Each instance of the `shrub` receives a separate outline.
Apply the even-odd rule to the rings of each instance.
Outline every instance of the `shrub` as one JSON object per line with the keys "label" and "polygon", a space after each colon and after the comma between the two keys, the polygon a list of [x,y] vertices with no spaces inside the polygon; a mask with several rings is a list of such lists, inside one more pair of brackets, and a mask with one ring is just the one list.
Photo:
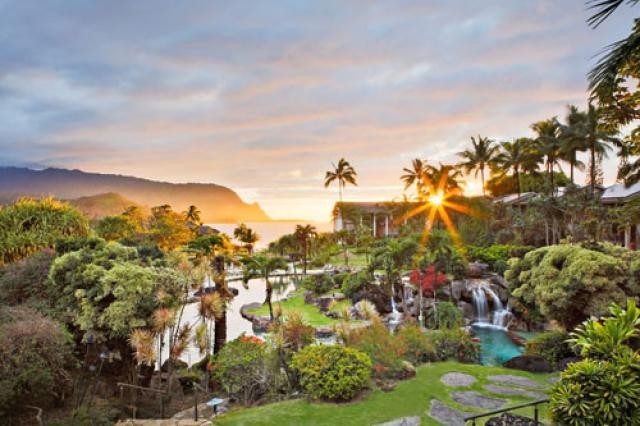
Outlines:
{"label": "shrub", "polygon": [[373,362],[374,375],[378,378],[396,378],[400,377],[403,371],[403,360],[407,350],[403,340],[396,338],[382,322],[379,318],[374,319],[369,327],[358,328],[351,331],[348,336],[346,343],[348,346],[353,347],[367,354]]}
{"label": "shrub", "polygon": [[563,359],[570,357],[575,356],[575,353],[571,346],[567,341],[569,338],[569,334],[561,331],[554,331],[537,335],[526,343],[525,352],[526,355],[535,355],[540,356],[548,361],[555,369]]}
{"label": "shrub", "polygon": [[420,327],[416,324],[405,324],[396,334],[396,338],[401,341],[405,348],[404,358],[414,364],[418,364],[437,360],[437,356],[435,348],[429,337],[423,333]]}
{"label": "shrub", "polygon": [[365,270],[360,272],[348,275],[342,282],[341,292],[347,296],[347,297],[352,298],[356,293],[362,289],[365,284],[369,281],[369,275]]}
{"label": "shrub", "polygon": [[308,346],[294,356],[291,366],[299,372],[302,386],[312,398],[332,400],[348,400],[354,397],[369,384],[371,369],[371,360],[367,355],[355,349],[338,345],[320,345],[316,346]]}
{"label": "shrub", "polygon": [[561,380],[552,387],[550,406],[551,415],[556,425],[640,424],[640,354],[627,344],[640,333],[640,311],[633,300],[628,300],[626,310],[616,305],[610,307],[611,316],[601,321],[591,320],[586,322],[574,333],[572,341],[580,350],[580,355],[589,357],[577,363],[572,363],[561,375]]}
{"label": "shrub", "polygon": [[33,405],[46,406],[70,390],[71,381],[69,370],[75,366],[72,350],[71,338],[59,324],[30,309],[20,308],[12,308],[3,310],[0,321],[0,418],[23,406],[26,400]]}
{"label": "shrub", "polygon": [[328,274],[322,274],[318,275],[310,275],[305,277],[302,281],[301,286],[306,290],[312,291],[316,295],[321,295],[329,291],[335,287],[335,282],[332,276]]}
{"label": "shrub", "polygon": [[438,302],[436,308],[437,309],[430,309],[427,316],[427,327],[431,329],[446,329],[459,328],[463,323],[463,314],[462,310],[450,302]]}
{"label": "shrub", "polygon": [[436,330],[429,332],[428,336],[430,337],[435,349],[438,359],[442,361],[454,359],[460,362],[471,363],[479,362],[480,349],[479,344],[473,341],[471,336],[462,329],[444,329],[442,330]]}
{"label": "shrub", "polygon": [[357,313],[359,317],[365,320],[372,320],[379,317],[379,315],[374,304],[368,300],[364,299],[355,304],[355,308]]}
{"label": "shrub", "polygon": [[508,264],[507,261],[511,258],[520,258],[530,251],[531,251],[536,247],[530,246],[519,246],[504,244],[498,244],[487,247],[468,247],[468,257],[472,260],[488,264],[491,270],[502,275],[507,268]]}
{"label": "shrub", "polygon": [[0,302],[10,305],[16,305],[24,303],[33,298],[45,300],[48,299],[49,287],[48,272],[55,256],[54,252],[50,250],[43,250],[17,262],[8,265],[0,270]]}
{"label": "shrub", "polygon": [[255,336],[242,336],[227,343],[216,356],[210,367],[214,378],[228,395],[244,404],[248,404],[257,400],[264,394],[268,383],[267,370],[265,364],[265,346],[263,341]]}

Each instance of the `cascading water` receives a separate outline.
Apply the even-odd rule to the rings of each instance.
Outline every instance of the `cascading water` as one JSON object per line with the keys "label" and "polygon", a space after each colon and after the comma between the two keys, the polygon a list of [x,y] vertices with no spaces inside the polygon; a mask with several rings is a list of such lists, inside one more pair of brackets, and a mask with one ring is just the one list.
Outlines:
{"label": "cascading water", "polygon": [[398,324],[400,321],[402,315],[397,309],[395,301],[392,295],[391,299],[391,303],[392,311],[390,321],[390,323],[394,324]]}
{"label": "cascading water", "polygon": [[[473,302],[476,314],[476,324],[483,326],[492,326],[502,328],[506,328],[507,322],[509,318],[510,314],[509,310],[505,308],[499,297],[486,282],[482,282],[474,283],[472,290],[472,294]],[[487,294],[491,297],[493,304],[494,311],[489,313],[489,304],[487,298]]]}

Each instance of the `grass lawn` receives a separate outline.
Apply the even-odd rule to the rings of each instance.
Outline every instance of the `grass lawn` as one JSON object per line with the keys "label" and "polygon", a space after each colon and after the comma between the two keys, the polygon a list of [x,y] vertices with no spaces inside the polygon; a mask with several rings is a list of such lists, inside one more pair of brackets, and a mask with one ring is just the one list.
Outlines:
{"label": "grass lawn", "polygon": [[[304,303],[304,297],[300,294],[294,293],[285,301],[272,303],[274,306],[280,304],[283,310],[284,315],[291,311],[298,311],[310,325],[315,327],[322,326],[331,326],[341,321],[339,321],[328,317],[322,313],[316,305]],[[268,305],[262,305],[261,307],[250,311],[252,313],[260,315],[269,315]],[[340,303],[349,303],[348,301]]]}
{"label": "grass lawn", "polygon": [[[348,263],[350,267],[355,267],[365,268],[368,264],[366,257],[364,253],[355,253],[351,250],[349,250],[349,254]],[[344,257],[342,252],[338,252],[332,256],[329,261],[330,264],[336,266],[344,266]]]}
{"label": "grass lawn", "polygon": [[[253,408],[234,410],[222,417],[215,419],[214,424],[219,426],[232,425],[358,425],[367,426],[407,416],[421,416],[423,425],[440,425],[438,421],[428,416],[431,399],[437,399],[456,409],[479,412],[490,411],[481,409],[471,410],[456,403],[448,396],[451,390],[470,390],[508,400],[504,407],[531,401],[531,399],[517,396],[500,396],[492,395],[482,389],[483,385],[489,383],[487,376],[498,374],[507,374],[518,375],[530,378],[548,388],[547,378],[554,374],[534,374],[497,367],[489,367],[451,362],[442,362],[425,365],[418,368],[416,378],[401,382],[392,392],[373,391],[357,402],[341,404],[323,403],[311,403],[304,399],[300,399],[271,404]],[[463,388],[451,388],[440,382],[440,376],[453,371],[471,374],[478,379],[472,386]],[[533,408],[515,411],[524,415],[533,416]],[[544,411],[540,418],[544,420]]]}

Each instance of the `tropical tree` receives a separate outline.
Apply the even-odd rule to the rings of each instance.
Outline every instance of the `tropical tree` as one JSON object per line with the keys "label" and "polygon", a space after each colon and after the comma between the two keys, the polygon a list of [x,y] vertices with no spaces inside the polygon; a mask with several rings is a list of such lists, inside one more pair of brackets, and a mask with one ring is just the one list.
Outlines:
{"label": "tropical tree", "polygon": [[302,252],[303,266],[303,274],[306,275],[307,271],[307,261],[312,238],[317,237],[318,234],[316,228],[312,225],[308,224],[306,225],[296,225],[294,235],[299,243]]}
{"label": "tropical tree", "polygon": [[234,229],[233,234],[235,239],[243,243],[249,254],[252,254],[254,245],[260,239],[257,233],[243,223],[241,223]]}
{"label": "tropical tree", "polygon": [[425,176],[428,183],[424,188],[431,192],[435,192],[439,190],[443,191],[445,193],[452,193],[462,191],[461,182],[463,175],[461,171],[455,166],[440,163],[438,167],[430,166],[427,169]]}
{"label": "tropical tree", "polygon": [[0,209],[0,267],[5,263],[17,261],[43,248],[53,247],[57,240],[66,238],[87,236],[89,232],[89,224],[87,218],[75,208],[66,203],[61,202],[49,197],[37,200],[29,198],[23,198],[18,200],[13,204]]}
{"label": "tropical tree", "polygon": [[190,205],[187,210],[183,213],[184,215],[185,220],[190,222],[196,225],[200,225],[201,223],[201,211],[194,205]]}
{"label": "tropical tree", "polygon": [[[372,271],[377,268],[382,268],[385,272],[385,286],[387,294],[392,297],[394,293],[393,285],[399,283],[402,271],[411,261],[418,248],[418,243],[411,237],[402,239],[389,239],[385,245],[375,250],[372,254],[372,261],[368,268]],[[399,289],[402,297],[402,301],[404,312],[407,313],[405,297],[403,289]]]}
{"label": "tropical tree", "polygon": [[264,304],[267,304],[269,308],[270,320],[274,319],[272,303],[272,299],[273,287],[270,280],[270,277],[275,270],[282,269],[286,270],[288,267],[286,260],[280,256],[256,255],[242,259],[244,269],[248,272],[247,276],[256,276],[261,277],[264,279],[266,287],[266,295]]}
{"label": "tropical tree", "polygon": [[560,138],[560,125],[557,119],[554,116],[553,118],[537,122],[531,125],[532,130],[537,133],[536,141],[540,151],[546,158],[545,162],[546,170],[548,175],[552,194],[555,193],[554,168],[558,163],[561,157],[561,151],[562,142]]}
{"label": "tropical tree", "polygon": [[567,114],[565,120],[567,124],[560,124],[560,136],[561,140],[560,155],[563,160],[570,164],[570,180],[574,184],[574,168],[581,171],[585,168],[584,163],[577,159],[577,153],[588,149],[583,134],[583,126],[585,119],[585,114],[573,105],[569,105]]}
{"label": "tropical tree", "polygon": [[531,154],[532,140],[528,138],[518,138],[511,142],[502,142],[500,145],[500,152],[495,156],[491,165],[492,170],[497,176],[501,177],[507,174],[510,170],[516,180],[518,196],[519,198],[522,191],[521,172],[525,169],[531,169],[535,160]]}
{"label": "tropical tree", "polygon": [[405,186],[404,189],[406,190],[415,184],[418,197],[422,197],[425,193],[426,177],[428,172],[429,166],[426,161],[417,158],[412,160],[411,168],[403,168],[404,174],[399,178],[404,182]]}
{"label": "tropical tree", "polygon": [[341,158],[336,165],[332,163],[333,170],[326,171],[324,185],[326,189],[332,182],[337,182],[339,187],[339,201],[342,202],[343,190],[347,183],[357,186],[356,178],[357,174],[354,168],[350,164],[350,163],[343,158]]}
{"label": "tropical tree", "polygon": [[479,172],[481,176],[482,190],[483,196],[485,196],[485,170],[493,161],[498,152],[499,148],[494,145],[494,141],[486,137],[481,137],[479,134],[477,140],[471,136],[472,148],[456,154],[464,160],[459,165],[469,174],[474,170],[476,179]]}
{"label": "tropical tree", "polygon": [[170,205],[167,204],[151,208],[151,214],[149,222],[149,232],[152,239],[162,250],[167,252],[183,246],[193,237],[193,232],[187,225],[184,216],[172,210]]}

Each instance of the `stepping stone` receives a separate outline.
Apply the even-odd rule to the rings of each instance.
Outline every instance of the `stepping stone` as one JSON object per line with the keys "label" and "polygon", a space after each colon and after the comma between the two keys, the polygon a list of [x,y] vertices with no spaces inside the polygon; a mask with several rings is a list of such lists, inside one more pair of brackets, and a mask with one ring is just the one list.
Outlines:
{"label": "stepping stone", "polygon": [[547,379],[547,382],[551,384],[553,384],[557,383],[560,379],[560,377],[556,377],[551,377]]}
{"label": "stepping stone", "polygon": [[431,400],[431,408],[428,414],[430,416],[441,422],[444,426],[465,426],[464,417],[471,413],[467,413],[460,411],[456,410],[435,399]]}
{"label": "stepping stone", "polygon": [[470,375],[456,372],[452,372],[446,374],[441,377],[440,381],[444,384],[449,386],[458,387],[466,387],[471,385],[476,382],[476,378]]}
{"label": "stepping stone", "polygon": [[495,375],[487,377],[489,380],[505,384],[519,386],[528,388],[539,389],[541,388],[541,385],[534,381],[530,379],[521,376],[509,375]]}
{"label": "stepping stone", "polygon": [[421,422],[421,418],[418,416],[414,416],[410,417],[403,417],[398,419],[383,423],[375,425],[376,426],[420,426]]}
{"label": "stepping stone", "polygon": [[488,384],[483,387],[486,391],[496,394],[511,396],[515,395],[518,396],[524,396],[524,397],[541,399],[546,397],[546,395],[539,393],[516,388],[510,387],[491,384]]}
{"label": "stepping stone", "polygon": [[461,404],[466,406],[483,408],[488,409],[494,409],[500,407],[506,403],[506,400],[489,397],[483,395],[477,392],[471,391],[463,391],[459,392],[452,392],[451,396],[453,400]]}

